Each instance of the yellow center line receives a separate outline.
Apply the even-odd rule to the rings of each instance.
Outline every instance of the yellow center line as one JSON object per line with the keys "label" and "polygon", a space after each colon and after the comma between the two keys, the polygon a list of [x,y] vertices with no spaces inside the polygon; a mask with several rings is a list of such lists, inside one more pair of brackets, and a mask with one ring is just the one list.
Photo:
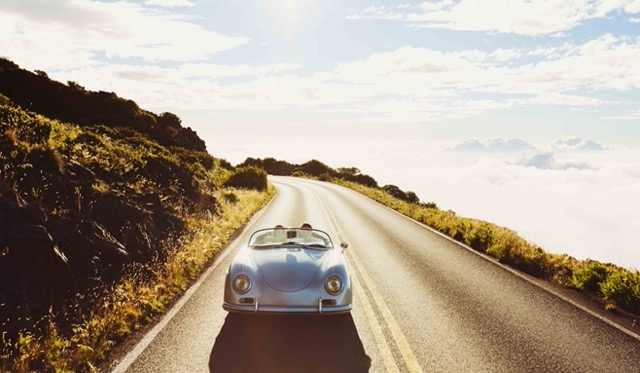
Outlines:
{"label": "yellow center line", "polygon": [[362,277],[384,319],[392,334],[394,340],[407,365],[410,373],[422,373],[423,371],[409,345],[397,322],[375,286],[371,278],[366,271],[360,261],[355,251],[351,249],[347,249],[350,257],[352,258],[356,268]]}
{"label": "yellow center line", "polygon": [[[362,277],[365,285],[369,290],[388,327],[399,350],[408,368],[410,373],[424,373],[409,345],[397,322],[375,286],[352,247],[346,250],[357,271]],[[372,307],[363,291],[362,293],[355,291],[359,299],[363,301],[366,315],[377,343],[385,365],[387,367],[387,371],[396,372],[398,368],[385,339]],[[319,193],[316,193],[316,197],[323,209],[339,238],[344,237],[343,233],[339,228],[337,221],[331,212],[326,203]],[[357,289],[362,289],[356,275],[354,273],[352,280]]]}
{"label": "yellow center line", "polygon": [[378,349],[387,372],[399,373],[400,371],[385,338],[372,306],[363,290],[355,273],[351,275],[351,280],[355,288],[354,293],[357,297],[363,308],[370,328],[376,342]]}

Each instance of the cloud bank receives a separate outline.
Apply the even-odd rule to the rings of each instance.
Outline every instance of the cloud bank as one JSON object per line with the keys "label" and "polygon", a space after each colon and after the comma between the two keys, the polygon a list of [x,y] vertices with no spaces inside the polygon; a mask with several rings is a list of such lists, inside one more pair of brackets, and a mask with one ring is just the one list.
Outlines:
{"label": "cloud bank", "polygon": [[[548,252],[562,254],[566,253],[580,259],[588,258],[634,268],[640,269],[640,255],[633,232],[640,230],[640,212],[633,203],[640,194],[640,148],[619,148],[601,145],[608,150],[574,151],[553,148],[559,144],[588,144],[590,140],[563,139],[553,143],[535,145],[538,153],[503,153],[491,151],[485,147],[479,151],[451,151],[452,145],[432,150],[421,159],[421,165],[409,170],[399,167],[382,169],[374,163],[383,161],[388,155],[375,156],[375,152],[367,153],[373,158],[361,169],[385,176],[385,181],[393,182],[405,190],[412,190],[424,201],[435,201],[441,208],[450,209],[463,216],[486,220],[515,230],[526,239],[539,245]],[[396,160],[403,159],[396,155]]]}

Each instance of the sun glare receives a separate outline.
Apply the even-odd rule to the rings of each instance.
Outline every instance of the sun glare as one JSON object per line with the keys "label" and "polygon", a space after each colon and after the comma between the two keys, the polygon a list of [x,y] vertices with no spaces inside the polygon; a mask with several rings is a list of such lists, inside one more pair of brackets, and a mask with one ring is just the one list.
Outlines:
{"label": "sun glare", "polygon": [[309,17],[317,6],[318,2],[311,0],[260,0],[263,8],[275,27],[281,31],[285,39],[291,39],[299,30],[304,23]]}
{"label": "sun glare", "polygon": [[286,9],[292,9],[300,5],[305,3],[305,1],[297,0],[277,0],[272,2]]}

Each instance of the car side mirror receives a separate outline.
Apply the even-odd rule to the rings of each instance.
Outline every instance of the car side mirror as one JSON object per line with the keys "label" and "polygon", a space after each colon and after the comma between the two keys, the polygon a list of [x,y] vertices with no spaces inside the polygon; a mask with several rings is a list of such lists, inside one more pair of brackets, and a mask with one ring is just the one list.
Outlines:
{"label": "car side mirror", "polygon": [[340,247],[344,249],[348,248],[348,246],[349,246],[347,242],[341,242],[340,245]]}

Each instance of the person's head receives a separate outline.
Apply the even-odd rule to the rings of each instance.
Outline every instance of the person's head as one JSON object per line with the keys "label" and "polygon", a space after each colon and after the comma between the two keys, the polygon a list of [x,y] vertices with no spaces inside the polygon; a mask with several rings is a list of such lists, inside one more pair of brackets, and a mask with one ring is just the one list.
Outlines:
{"label": "person's head", "polygon": [[300,228],[301,228],[300,236],[305,242],[309,241],[311,237],[311,233],[312,227],[309,223],[303,222],[305,223],[302,223]]}
{"label": "person's head", "polygon": [[274,230],[272,234],[274,241],[279,242],[284,241],[285,237],[285,229],[283,225],[279,224],[274,227]]}

